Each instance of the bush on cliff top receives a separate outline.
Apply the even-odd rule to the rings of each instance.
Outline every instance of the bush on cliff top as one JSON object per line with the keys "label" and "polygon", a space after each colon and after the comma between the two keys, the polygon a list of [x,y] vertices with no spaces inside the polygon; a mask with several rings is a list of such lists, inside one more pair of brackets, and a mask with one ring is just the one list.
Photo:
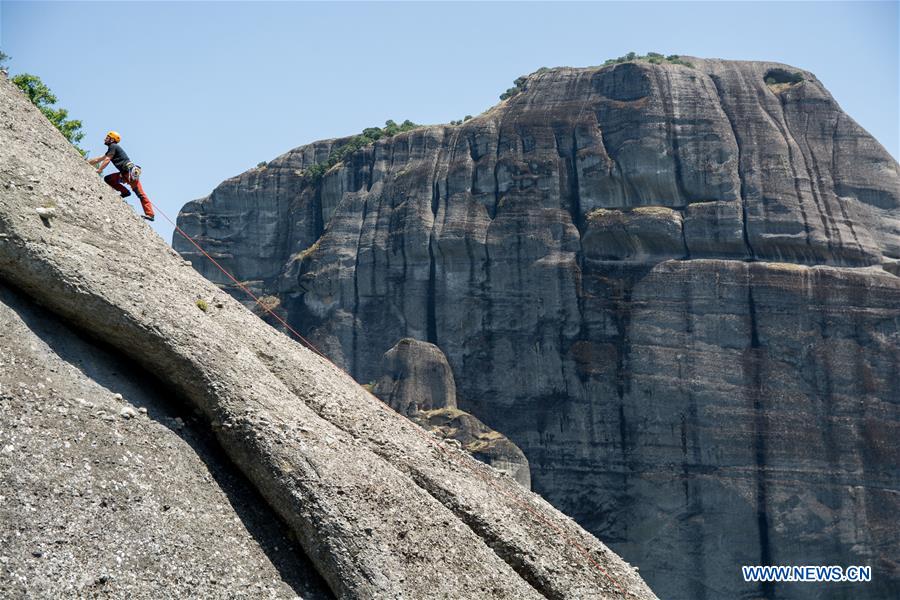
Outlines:
{"label": "bush on cliff top", "polygon": [[687,61],[681,59],[679,55],[671,55],[665,56],[659,53],[653,52],[649,52],[645,55],[639,55],[633,51],[627,54],[614,59],[609,59],[604,62],[603,66],[618,64],[629,62],[645,61],[654,64],[660,64],[665,63],[676,64],[694,68],[693,64]]}
{"label": "bush on cliff top", "polygon": [[332,167],[341,162],[348,156],[359,149],[373,143],[382,138],[389,138],[397,134],[417,128],[422,126],[405,119],[399,126],[394,120],[387,120],[384,128],[374,127],[364,129],[361,134],[355,136],[346,142],[332,149],[327,159],[304,170],[301,176],[312,182],[317,182]]}
{"label": "bush on cliff top", "polygon": [[500,95],[500,100],[505,100],[519,93],[525,89],[525,84],[527,80],[527,76],[519,76],[514,82],[514,87],[509,87],[504,93]]}
{"label": "bush on cliff top", "polygon": [[546,72],[550,70],[548,67],[541,67],[529,75],[518,77],[514,82],[514,87],[508,88],[504,93],[500,95],[500,100],[506,100],[525,90],[527,86],[525,84],[530,76]]}

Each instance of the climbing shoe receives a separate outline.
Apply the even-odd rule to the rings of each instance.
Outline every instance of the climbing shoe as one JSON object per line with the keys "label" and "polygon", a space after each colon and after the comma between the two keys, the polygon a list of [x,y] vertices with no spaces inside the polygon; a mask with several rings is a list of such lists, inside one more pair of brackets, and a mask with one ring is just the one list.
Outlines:
{"label": "climbing shoe", "polygon": [[129,197],[131,194],[131,192],[127,190],[124,191],[120,193],[120,195],[123,199]]}
{"label": "climbing shoe", "polygon": [[155,221],[155,216],[151,216],[141,215],[143,219],[144,219],[151,222]]}

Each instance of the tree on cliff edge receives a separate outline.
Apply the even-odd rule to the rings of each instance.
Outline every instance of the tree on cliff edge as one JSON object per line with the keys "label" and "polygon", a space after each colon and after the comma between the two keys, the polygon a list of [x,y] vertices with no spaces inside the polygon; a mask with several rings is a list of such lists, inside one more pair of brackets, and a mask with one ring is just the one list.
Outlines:
{"label": "tree on cliff edge", "polygon": [[83,138],[84,134],[81,130],[82,124],[81,120],[70,120],[66,109],[53,107],[57,101],[56,97],[38,76],[24,73],[11,78],[12,83],[21,89],[29,99],[50,121],[82,154],[86,155],[85,151],[76,145]]}

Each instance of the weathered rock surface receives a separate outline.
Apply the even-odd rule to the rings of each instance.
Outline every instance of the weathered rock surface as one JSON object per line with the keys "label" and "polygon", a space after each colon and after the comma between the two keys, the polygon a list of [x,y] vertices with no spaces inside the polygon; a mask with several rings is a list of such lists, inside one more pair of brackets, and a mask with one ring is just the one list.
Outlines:
{"label": "weathered rock surface", "polygon": [[[0,283],[0,598],[116,597],[127,598],[201,597],[206,598],[260,597],[317,599],[333,597],[307,558],[284,533],[275,514],[230,463],[202,429],[177,423],[194,421],[193,415],[152,377],[82,337],[45,311]],[[125,410],[135,413],[127,422],[119,415]]]}
{"label": "weathered rock surface", "polygon": [[[544,500],[457,449],[447,447],[373,397],[339,369],[275,331],[199,275],[147,227],[91,170],[78,154],[16,89],[0,80],[0,279],[38,302],[66,322],[106,344],[155,377],[167,392],[184,399],[213,432],[217,443],[286,524],[333,593],[344,598],[540,598],[544,597],[655,598],[632,568]],[[48,222],[34,210],[51,202],[56,211]],[[135,424],[136,418],[111,422]]]}
{"label": "weathered rock surface", "polygon": [[383,376],[373,385],[373,393],[396,411],[443,438],[453,440],[476,458],[500,471],[508,474],[526,488],[530,488],[530,469],[524,453],[504,435],[491,429],[474,416],[457,408],[455,383],[452,372],[446,358],[437,346],[405,337],[385,353],[382,360]]}
{"label": "weathered rock surface", "polygon": [[667,258],[683,258],[687,257],[682,215],[677,211],[663,207],[639,207],[629,211],[612,210],[600,208],[591,211],[586,217],[586,225],[581,247],[585,258],[595,260],[615,260],[645,262],[652,261],[661,261]]}
{"label": "weathered rock surface", "polygon": [[[633,560],[663,598],[880,598],[900,595],[896,514],[900,508],[900,277],[900,166],[841,109],[813,74],[781,64],[690,59],[697,67],[627,63],[603,68],[555,69],[528,77],[521,92],[461,126],[428,126],[363,148],[313,183],[299,176],[342,140],[311,143],[220,185],[208,198],[185,204],[178,223],[259,290],[278,295],[290,322],[363,383],[379,376],[381,355],[403,337],[413,337],[441,347],[455,375],[460,407],[517,443],[531,462],[533,488]],[[759,586],[742,582],[739,566],[763,564],[872,564],[877,576],[870,585]],[[174,244],[211,281],[225,283],[177,237]]]}

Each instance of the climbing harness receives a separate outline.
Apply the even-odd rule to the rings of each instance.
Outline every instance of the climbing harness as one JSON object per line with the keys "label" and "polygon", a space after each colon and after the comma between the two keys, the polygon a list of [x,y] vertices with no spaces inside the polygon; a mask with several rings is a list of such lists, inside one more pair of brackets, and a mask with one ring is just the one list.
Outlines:
{"label": "climbing harness", "polygon": [[126,176],[128,180],[134,182],[139,180],[142,170],[140,166],[130,161],[128,161],[125,166],[125,170],[123,171]]}

